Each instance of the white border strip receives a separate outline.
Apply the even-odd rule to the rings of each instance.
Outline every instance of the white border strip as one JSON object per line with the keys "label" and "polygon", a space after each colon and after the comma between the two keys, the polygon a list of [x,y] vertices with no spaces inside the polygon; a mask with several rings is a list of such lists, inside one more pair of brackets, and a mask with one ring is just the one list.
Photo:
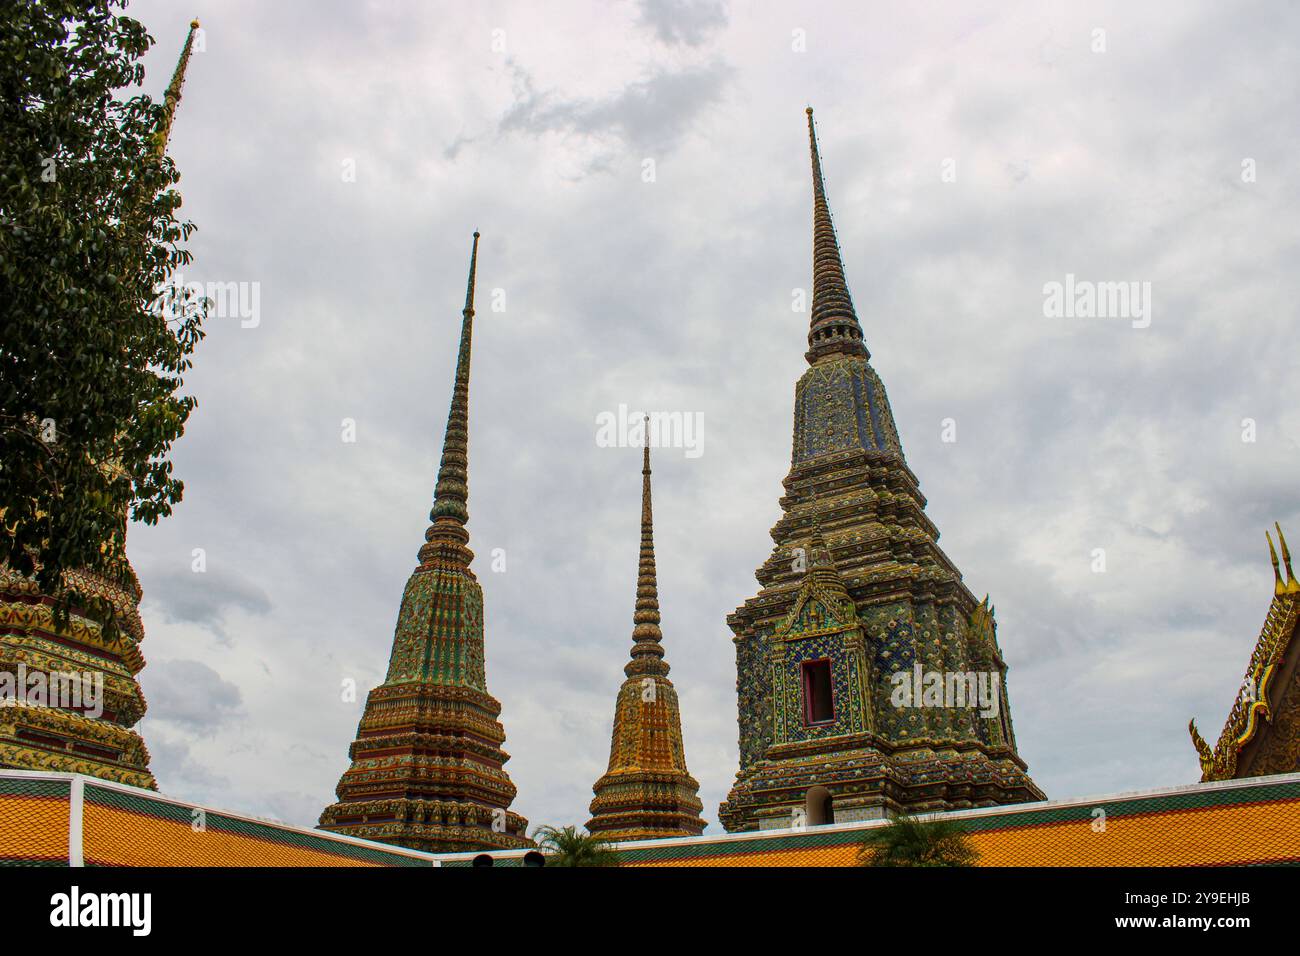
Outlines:
{"label": "white border strip", "polygon": [[68,838],[70,867],[84,867],[83,822],[84,800],[84,778],[77,774],[70,782],[69,817],[69,834]]}

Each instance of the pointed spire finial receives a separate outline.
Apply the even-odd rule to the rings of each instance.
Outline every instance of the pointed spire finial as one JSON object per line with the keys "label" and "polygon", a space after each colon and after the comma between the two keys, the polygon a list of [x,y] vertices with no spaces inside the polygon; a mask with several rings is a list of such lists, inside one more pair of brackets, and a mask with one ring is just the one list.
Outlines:
{"label": "pointed spire finial", "polygon": [[641,535],[633,635],[634,644],[631,653],[631,660],[624,668],[626,676],[666,676],[669,670],[661,643],[662,636],[653,537],[650,455],[650,419],[647,415],[644,420],[643,475],[641,517]]}
{"label": "pointed spire finial", "polygon": [[198,19],[191,20],[188,34],[170,82],[164,94],[164,115],[155,134],[155,157],[160,163],[164,156],[169,139],[177,107],[180,101],[187,67],[191,56],[196,32],[200,27]]}
{"label": "pointed spire finial", "polygon": [[474,554],[468,549],[469,534],[465,527],[468,520],[468,407],[477,251],[480,234],[476,231],[473,236],[469,273],[452,397],[448,415],[439,470],[435,490],[435,499],[430,514],[431,524],[425,534],[426,543],[420,548],[419,557],[422,563],[431,563],[436,559],[466,569]]}
{"label": "pointed spire finial", "polygon": [[476,229],[473,234],[473,241],[469,273],[467,283],[466,298],[463,312],[473,312],[476,277],[477,248],[480,234]]}
{"label": "pointed spire finial", "polygon": [[1283,566],[1286,572],[1286,582],[1284,590],[1289,593],[1300,592],[1300,582],[1295,577],[1293,572],[1291,558],[1287,544],[1279,523],[1275,522]]}
{"label": "pointed spire finial", "polygon": [[813,291],[807,360],[813,365],[820,357],[837,353],[869,357],[849,291],[825,192],[824,182],[811,105],[806,110],[810,142],[814,196]]}
{"label": "pointed spire finial", "polygon": [[1280,571],[1279,559],[1273,541],[1271,533],[1266,530],[1266,538],[1268,542],[1270,557],[1275,579],[1275,595],[1282,595],[1285,591],[1285,586]]}

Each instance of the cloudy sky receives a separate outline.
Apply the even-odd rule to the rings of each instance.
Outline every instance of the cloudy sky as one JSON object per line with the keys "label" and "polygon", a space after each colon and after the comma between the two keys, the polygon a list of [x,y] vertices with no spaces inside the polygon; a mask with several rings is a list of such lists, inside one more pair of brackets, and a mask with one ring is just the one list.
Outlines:
{"label": "cloudy sky", "polygon": [[[1193,715],[1213,741],[1234,697],[1272,592],[1264,530],[1276,519],[1300,542],[1295,331],[1300,198],[1296,180],[1299,7],[1279,3],[941,4],[646,2],[552,4],[137,2],[129,7],[159,41],[147,61],[149,93],[164,87],[191,15],[203,18],[206,49],[194,55],[172,143],[188,216],[198,224],[187,281],[247,283],[259,296],[255,318],[213,317],[186,385],[200,405],[174,455],[186,498],[170,520],[133,530],[129,549],[144,585],[146,737],[161,790],[179,797],[310,826],[332,798],[362,706],[339,699],[347,678],[365,692],[383,679],[401,592],[423,537],[447,407],[471,231],[482,230],[471,406],[470,528],[487,604],[488,687],[501,700],[517,809],[535,823],[580,823],[607,758],[613,703],[630,643],[638,539],[639,452],[597,446],[596,417],[620,407],[702,415],[703,454],[655,453],[656,530],[666,649],[682,699],[687,753],[712,831],[737,765],[734,653],[724,616],[754,592],[789,463],[793,386],[803,369],[807,315],[792,310],[793,290],[810,285],[811,204],[804,106],[816,107],[829,193],[858,313],[944,546],[973,591],[996,602],[1020,752],[1051,798],[1190,783],[1200,775],[1185,726]],[[1045,316],[1044,284],[1077,280],[1151,283],[1151,321]]]}

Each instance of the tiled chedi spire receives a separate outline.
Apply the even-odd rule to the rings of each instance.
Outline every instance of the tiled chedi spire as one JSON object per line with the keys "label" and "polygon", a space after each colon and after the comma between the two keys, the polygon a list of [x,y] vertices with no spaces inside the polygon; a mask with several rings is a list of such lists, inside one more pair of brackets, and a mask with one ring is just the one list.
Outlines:
{"label": "tiled chedi spire", "polygon": [[[134,728],[148,708],[137,677],[146,664],[140,649],[144,634],[139,608],[142,593],[136,573],[123,553],[116,578],[81,569],[66,573],[66,586],[81,594],[99,598],[114,608],[119,634],[110,641],[96,615],[74,609],[66,624],[57,624],[53,613],[54,597],[42,592],[33,581],[0,564],[0,696],[21,695],[29,706],[0,707],[0,767],[77,773],[156,790],[146,746]],[[199,22],[194,20],[164,98],[164,116],[155,135],[155,161],[163,160]],[[83,685],[94,686],[102,681],[102,698],[92,706]]]}
{"label": "tiled chedi spire", "polygon": [[196,31],[200,29],[200,22],[196,18],[190,22],[190,27],[177,64],[164,95],[164,117],[155,136],[156,149],[155,157],[158,161],[162,161],[170,137],[176,111],[180,101],[188,65],[192,54]]}
{"label": "tiled chedi spire", "polygon": [[809,350],[806,357],[811,364],[823,357],[835,355],[870,357],[850,294],[825,192],[824,181],[811,108],[807,111],[812,167],[814,205],[813,260],[813,296],[810,329],[808,336]]}
{"label": "tiled chedi spire", "polygon": [[351,765],[337,784],[337,801],[321,813],[320,828],[430,852],[449,852],[527,846],[527,820],[508,810],[517,792],[505,770],[504,730],[498,719],[502,706],[486,691],[482,590],[470,566],[474,553],[468,548],[468,404],[475,279],[479,233],[475,232],[453,390],[429,526],[402,598],[386,680],[369,694],[356,739],[349,749]]}
{"label": "tiled chedi spire", "polygon": [[1192,721],[1188,726],[1199,757],[1203,781],[1215,781],[1300,771],[1300,636],[1300,581],[1295,577],[1288,545],[1279,525],[1275,524],[1278,548],[1267,536],[1274,577],[1273,596],[1261,631],[1250,658],[1244,680],[1215,747],[1211,750]]}
{"label": "tiled chedi spire", "polygon": [[643,464],[640,552],[631,659],[624,669],[626,677],[617,697],[608,770],[595,784],[587,830],[617,841],[700,835],[704,827],[697,781],[687,772],[677,692],[668,677],[670,667],[664,659],[654,551],[648,418]]}
{"label": "tiled chedi spire", "polygon": [[[1016,749],[992,607],[976,600],[937,543],[938,531],[924,514],[925,499],[905,459],[884,386],[872,366],[849,290],[830,212],[811,109],[807,110],[813,192],[813,292],[806,358],[810,366],[796,386],[792,456],[771,556],[755,573],[761,590],[728,617],[737,657],[740,770],[719,817],[729,832],[870,818],[900,811],[942,810],[1042,799]],[[962,688],[962,698],[918,695],[913,706],[897,694],[901,674]],[[991,706],[966,706],[966,690],[977,696],[981,681]]]}

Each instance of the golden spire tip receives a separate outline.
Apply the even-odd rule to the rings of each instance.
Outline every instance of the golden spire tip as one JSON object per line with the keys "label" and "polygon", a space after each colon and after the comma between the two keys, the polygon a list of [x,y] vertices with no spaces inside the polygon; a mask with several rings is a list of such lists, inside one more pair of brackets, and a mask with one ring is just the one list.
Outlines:
{"label": "golden spire tip", "polygon": [[1275,522],[1282,562],[1286,572],[1286,585],[1285,590],[1289,592],[1300,592],[1300,582],[1295,578],[1289,549],[1279,523]]}
{"label": "golden spire tip", "polygon": [[1281,595],[1285,589],[1280,570],[1279,559],[1274,545],[1271,533],[1266,530],[1266,538],[1268,542],[1271,560],[1275,581],[1275,595]]}

